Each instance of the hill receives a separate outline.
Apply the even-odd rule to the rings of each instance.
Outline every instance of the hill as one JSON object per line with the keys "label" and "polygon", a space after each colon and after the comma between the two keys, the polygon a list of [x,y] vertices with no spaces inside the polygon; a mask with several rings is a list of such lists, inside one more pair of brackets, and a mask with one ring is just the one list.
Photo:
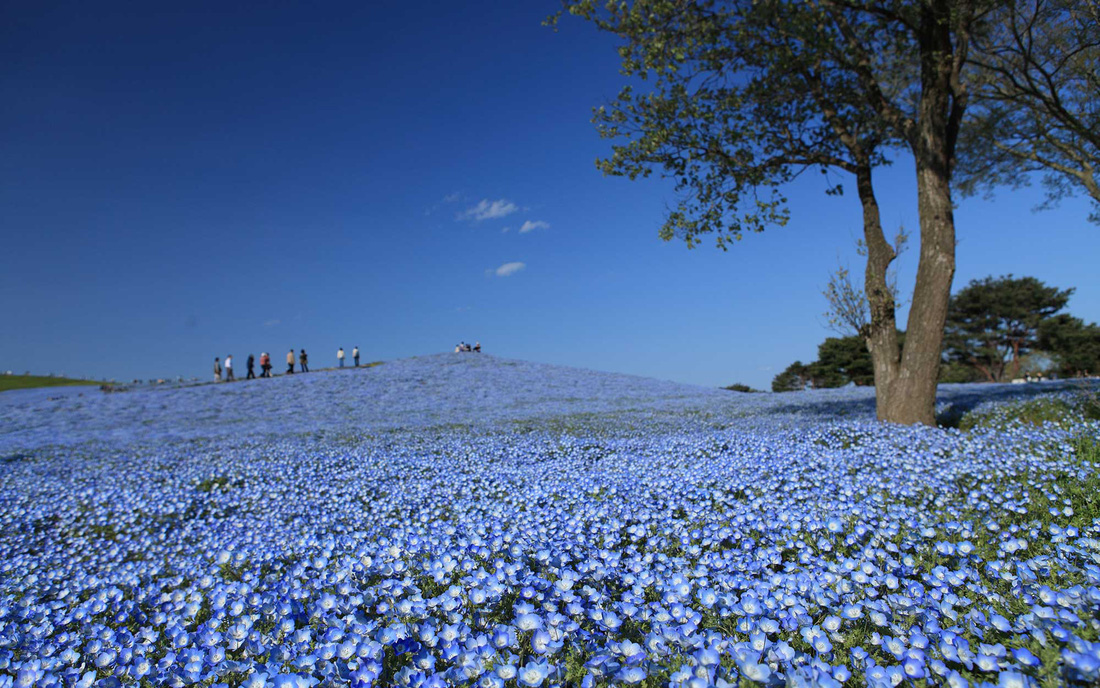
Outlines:
{"label": "hill", "polygon": [[[752,395],[463,353],[387,362],[374,368],[175,389],[139,387],[129,391],[23,390],[0,395],[0,622],[7,648],[0,656],[0,685],[59,686],[91,683],[229,686],[687,686],[692,675],[711,685],[844,685],[854,678],[878,686],[954,670],[950,685],[1092,685],[1100,681],[1095,617],[1100,423],[1081,414],[1080,392],[1059,393],[1027,404],[996,404],[967,431],[875,423],[871,389]],[[975,404],[1066,387],[1036,384],[944,387],[943,404]],[[1023,424],[1010,406],[1044,405],[1060,414],[1034,414]]]}
{"label": "hill", "polygon": [[[484,354],[450,353],[390,361],[370,368],[334,370],[264,379],[179,387],[141,387],[114,392],[45,389],[13,391],[0,396],[0,451],[89,441],[140,442],[190,438],[282,436],[313,432],[372,433],[421,428],[462,428],[479,432],[511,430],[580,434],[680,433],[738,427],[746,430],[766,421],[769,428],[843,419],[874,420],[873,388],[855,388],[794,393],[741,395],[723,390],[633,376],[513,360]],[[947,385],[940,390],[944,403],[969,407],[980,401],[1034,394],[1038,387]]]}

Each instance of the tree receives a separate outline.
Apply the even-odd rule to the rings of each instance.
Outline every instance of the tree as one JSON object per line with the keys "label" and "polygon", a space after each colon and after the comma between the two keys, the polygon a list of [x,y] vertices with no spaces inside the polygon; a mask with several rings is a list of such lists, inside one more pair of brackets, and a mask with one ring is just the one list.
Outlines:
{"label": "tree", "polygon": [[803,391],[810,383],[810,379],[808,366],[806,366],[799,361],[795,361],[782,372],[773,378],[772,387],[772,392]]}
{"label": "tree", "polygon": [[963,131],[968,141],[960,168],[962,191],[967,193],[1001,184],[1022,185],[1036,172],[1043,173],[1049,204],[1081,188],[1090,196],[1096,209],[1089,219],[1100,224],[1100,92],[1100,0],[1007,0],[996,12],[996,21],[990,22],[986,31],[974,33],[972,56],[977,72],[973,82],[971,120]]}
{"label": "tree", "polygon": [[1042,322],[1066,306],[1073,289],[1061,290],[1047,286],[1034,277],[1014,278],[1010,275],[995,279],[991,277],[973,281],[950,300],[946,337],[948,356],[954,360],[966,363],[980,371],[991,382],[1001,381],[1008,367],[1007,362],[1012,361],[1012,377],[1018,377],[1021,357],[1038,345],[1039,327]]}
{"label": "tree", "polygon": [[862,338],[858,336],[849,336],[841,338],[831,337],[819,345],[817,361],[815,365],[822,373],[839,380],[839,384],[829,386],[841,386],[850,382],[860,386],[874,385],[874,369],[870,354]]}
{"label": "tree", "polygon": [[[662,0],[565,0],[566,9],[624,40],[619,48],[623,74],[649,85],[640,92],[628,84],[609,106],[598,108],[594,119],[602,136],[622,141],[599,166],[605,173],[636,178],[656,171],[675,180],[682,199],[666,218],[660,234],[667,240],[679,235],[691,247],[712,233],[723,250],[746,231],[757,231],[788,219],[781,187],[806,170],[837,171],[853,177],[863,213],[867,263],[863,282],[871,317],[861,332],[873,357],[878,418],[895,422],[934,424],[934,401],[946,313],[955,266],[955,234],[951,185],[957,140],[968,97],[964,73],[972,30],[993,0],[817,0],[737,0],[701,2]],[[872,180],[872,169],[887,162],[886,151],[901,147],[915,159],[920,223],[920,253],[905,345],[899,355],[894,299],[885,277],[896,253],[883,234]],[[836,183],[829,192],[841,194],[843,186]]]}
{"label": "tree", "polygon": [[1039,347],[1054,358],[1061,373],[1066,376],[1083,376],[1100,372],[1100,327],[1095,323],[1085,324],[1083,320],[1066,314],[1059,314],[1045,320],[1039,326]]}

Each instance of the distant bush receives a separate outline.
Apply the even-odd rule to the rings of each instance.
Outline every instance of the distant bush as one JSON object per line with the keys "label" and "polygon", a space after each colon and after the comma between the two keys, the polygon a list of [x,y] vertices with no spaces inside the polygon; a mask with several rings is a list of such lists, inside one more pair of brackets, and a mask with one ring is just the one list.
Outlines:
{"label": "distant bush", "polygon": [[756,393],[762,390],[757,390],[747,385],[740,383],[735,383],[721,388],[731,391],[746,393]]}

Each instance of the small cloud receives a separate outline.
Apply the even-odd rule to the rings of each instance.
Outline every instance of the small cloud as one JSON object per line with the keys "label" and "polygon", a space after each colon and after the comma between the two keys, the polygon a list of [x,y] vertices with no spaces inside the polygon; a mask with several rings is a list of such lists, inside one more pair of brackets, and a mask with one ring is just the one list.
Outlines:
{"label": "small cloud", "polygon": [[491,272],[498,277],[508,277],[526,268],[526,264],[522,262],[506,262]]}
{"label": "small cloud", "polygon": [[456,215],[456,220],[471,220],[479,222],[484,220],[502,218],[507,216],[519,210],[517,206],[508,200],[502,199],[491,201],[484,199],[476,205]]}
{"label": "small cloud", "polygon": [[443,202],[447,203],[451,203],[456,202],[460,200],[461,196],[458,192],[454,192],[446,195],[443,199]]}
{"label": "small cloud", "polygon": [[551,226],[549,223],[542,221],[536,221],[526,220],[518,231],[521,233],[527,233],[539,229],[547,229]]}
{"label": "small cloud", "polygon": [[510,226],[506,226],[502,228],[502,233],[508,233],[511,229],[511,227]]}
{"label": "small cloud", "polygon": [[264,327],[270,328],[279,325],[282,321],[279,319],[271,319],[264,322]]}

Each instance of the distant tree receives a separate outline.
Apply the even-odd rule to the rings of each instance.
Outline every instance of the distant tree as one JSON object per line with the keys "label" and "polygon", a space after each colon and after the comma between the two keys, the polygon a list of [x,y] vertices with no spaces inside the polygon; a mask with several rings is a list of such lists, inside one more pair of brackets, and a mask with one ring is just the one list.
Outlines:
{"label": "distant tree", "polygon": [[[830,337],[818,346],[818,360],[806,365],[798,360],[774,378],[772,385],[773,391],[796,391],[808,388],[818,389],[839,387],[852,383],[862,386],[874,385],[873,366],[872,360],[864,339],[857,335],[838,338]],[[906,335],[902,332],[897,332],[895,337],[903,343]]]}
{"label": "distant tree", "polygon": [[995,10],[984,31],[973,33],[970,58],[977,69],[971,81],[971,104],[960,157],[960,190],[966,193],[1003,184],[1026,185],[1033,173],[1043,173],[1049,204],[1077,190],[1085,190],[1095,205],[1091,220],[1100,224],[1100,29],[1100,2],[1096,0],[1006,0]]}
{"label": "distant tree", "polygon": [[1012,377],[1018,377],[1020,358],[1038,344],[1038,329],[1042,321],[1064,308],[1074,290],[1048,287],[1034,277],[1013,278],[1010,274],[999,278],[987,277],[981,280],[974,280],[952,298],[947,320],[946,333],[947,352],[950,359],[971,365],[993,382],[1001,381],[1011,360]]}
{"label": "distant tree", "polygon": [[[959,132],[968,98],[965,70],[970,40],[989,8],[1004,0],[818,0],[737,0],[677,3],[667,0],[564,0],[565,9],[620,38],[621,73],[633,80],[609,106],[597,109],[594,119],[602,136],[619,140],[610,157],[597,163],[605,173],[636,178],[658,172],[673,179],[683,195],[660,229],[662,238],[682,237],[689,246],[698,245],[704,235],[712,235],[723,249],[746,232],[786,222],[788,215],[781,188],[807,170],[841,173],[854,182],[862,210],[867,257],[863,290],[869,305],[869,320],[861,332],[874,360],[877,417],[894,422],[935,424],[934,405],[946,313],[955,266],[955,232],[951,186]],[[894,296],[887,285],[887,270],[897,254],[883,233],[872,175],[891,149],[903,149],[914,156],[920,228],[920,253],[907,328],[909,337],[899,354]],[[830,183],[830,193],[841,194],[843,185]]]}
{"label": "distant tree", "polygon": [[772,383],[772,392],[802,391],[807,388],[811,381],[809,366],[804,365],[799,361],[795,361],[782,372],[774,377]]}
{"label": "distant tree", "polygon": [[1065,314],[1058,314],[1039,324],[1039,347],[1053,358],[1057,365],[1060,373],[1065,376],[1081,376],[1100,372],[1100,327],[1095,323],[1085,324],[1084,320]]}
{"label": "distant tree", "polygon": [[822,376],[828,376],[830,381],[837,380],[840,384],[831,384],[827,386],[841,386],[850,382],[860,386],[869,386],[874,384],[873,362],[864,340],[859,335],[840,338],[829,337],[818,347],[818,361],[814,364]]}

